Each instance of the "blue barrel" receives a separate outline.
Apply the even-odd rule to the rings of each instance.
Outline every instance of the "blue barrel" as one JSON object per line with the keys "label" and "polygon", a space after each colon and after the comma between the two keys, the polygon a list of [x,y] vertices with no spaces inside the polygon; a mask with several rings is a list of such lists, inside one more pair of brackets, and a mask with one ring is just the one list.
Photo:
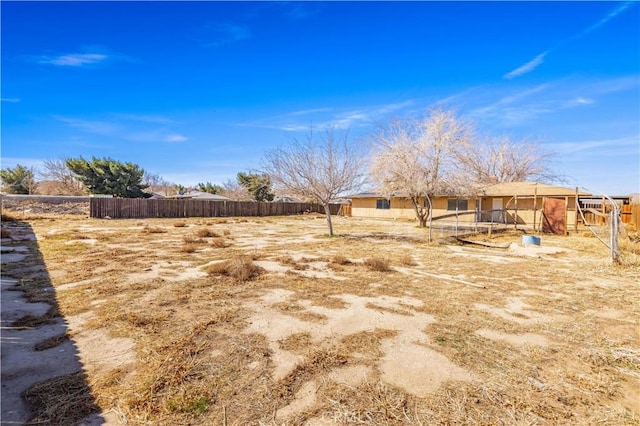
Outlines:
{"label": "blue barrel", "polygon": [[531,244],[539,246],[541,241],[540,237],[535,236],[531,235],[525,235],[522,237],[522,241],[523,245]]}

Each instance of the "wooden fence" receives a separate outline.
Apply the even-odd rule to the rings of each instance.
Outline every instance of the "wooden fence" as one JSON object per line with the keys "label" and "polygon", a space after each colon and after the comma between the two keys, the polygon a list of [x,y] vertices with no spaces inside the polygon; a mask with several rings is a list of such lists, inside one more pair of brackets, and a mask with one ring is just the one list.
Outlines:
{"label": "wooden fence", "polygon": [[640,204],[631,204],[622,206],[622,210],[621,214],[623,223],[632,224],[635,230],[640,230]]}
{"label": "wooden fence", "polygon": [[[301,214],[307,212],[325,213],[323,206],[315,203],[279,203],[257,202],[225,201],[198,200],[190,199],[143,199],[121,198],[91,198],[90,203],[90,216],[94,218],[102,218],[106,217],[115,218],[172,218],[205,217],[263,216],[276,216]],[[331,203],[330,210],[332,215],[338,213],[340,205]]]}

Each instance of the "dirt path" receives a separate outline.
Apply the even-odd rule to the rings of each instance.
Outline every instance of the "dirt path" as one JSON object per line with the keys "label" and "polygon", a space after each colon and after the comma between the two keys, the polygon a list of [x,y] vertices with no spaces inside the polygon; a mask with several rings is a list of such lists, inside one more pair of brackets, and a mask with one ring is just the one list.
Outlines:
{"label": "dirt path", "polygon": [[[47,349],[36,350],[37,345],[67,333],[66,321],[61,317],[56,317],[50,313],[57,307],[49,303],[37,302],[32,304],[21,289],[24,282],[35,280],[48,283],[51,292],[53,292],[46,269],[38,261],[37,245],[32,231],[28,225],[16,223],[9,227],[12,238],[3,238],[1,263],[2,267],[1,290],[1,395],[2,399],[0,419],[0,424],[23,424],[33,419],[33,413],[23,397],[23,392],[62,376],[74,375],[84,381],[82,366],[75,343],[70,339],[65,339],[63,343]],[[93,415],[81,424],[90,425],[98,425],[106,423],[100,415]]]}

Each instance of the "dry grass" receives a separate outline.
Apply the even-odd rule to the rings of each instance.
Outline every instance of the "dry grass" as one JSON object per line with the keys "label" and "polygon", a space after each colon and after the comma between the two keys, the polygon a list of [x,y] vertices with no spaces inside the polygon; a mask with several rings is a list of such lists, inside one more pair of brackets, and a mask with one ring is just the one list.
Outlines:
{"label": "dry grass", "polygon": [[142,231],[142,232],[152,234],[168,233],[166,229],[154,226],[145,226]]}
{"label": "dry grass", "polygon": [[198,238],[191,236],[184,236],[183,239],[184,244],[188,244],[197,245],[206,244],[206,240],[202,239],[204,238]]}
{"label": "dry grass", "polygon": [[371,271],[380,272],[388,272],[392,271],[391,267],[387,259],[377,258],[368,258],[363,262]]}
{"label": "dry grass", "polygon": [[83,372],[57,377],[35,385],[28,389],[22,394],[33,415],[27,424],[37,424],[68,425],[73,424],[99,409],[94,403],[90,388],[87,383]]}
{"label": "dry grass", "polygon": [[[50,300],[53,294],[64,316],[87,311],[94,315],[85,328],[104,328],[110,337],[133,339],[136,362],[101,372],[86,365],[91,390],[100,409],[117,411],[130,424],[276,424],[304,424],[318,418],[339,424],[585,424],[624,425],[640,424],[639,410],[629,403],[637,397],[640,380],[640,343],[637,333],[640,306],[637,286],[640,276],[637,268],[609,265],[606,250],[595,238],[544,236],[543,245],[569,249],[563,256],[515,257],[506,251],[467,246],[428,245],[414,223],[336,219],[334,225],[344,238],[308,238],[326,233],[324,218],[306,217],[261,219],[208,219],[204,229],[202,219],[184,219],[184,226],[174,227],[175,219],[104,221],[55,218],[29,221],[39,235],[47,237],[37,242],[54,286],[84,282],[60,292],[44,292],[42,280],[23,280],[22,288],[36,300]],[[434,392],[420,398],[407,389],[388,383],[382,373],[387,343],[403,335],[393,326],[338,335],[340,324],[324,335],[314,334],[351,306],[341,295],[369,298],[361,304],[370,314],[410,321],[420,314],[433,317],[433,323],[414,331],[423,335],[422,347],[429,347],[478,379],[471,382],[445,382]],[[67,412],[62,381],[51,391],[41,422],[52,424],[73,424],[76,419],[46,417]],[[483,328],[511,336],[534,334],[547,338],[549,345],[518,345],[477,335]],[[274,416],[297,399],[298,391],[313,382],[317,398],[305,408],[275,422]],[[284,318],[283,327],[292,331],[275,340],[248,328],[268,316]],[[367,368],[369,372],[363,382],[347,384],[330,378],[344,368]],[[278,351],[287,351],[299,360],[286,375],[275,377]],[[520,242],[521,234],[504,233],[485,238],[493,242]],[[89,235],[97,244],[65,242]],[[253,261],[265,260],[275,268],[263,271]],[[186,255],[181,248],[192,243],[198,255]],[[288,297],[265,300],[261,297],[280,292]],[[390,306],[383,298],[409,299]],[[482,284],[485,288],[468,287],[459,281]],[[344,315],[344,326],[360,322]],[[23,321],[28,326],[42,319],[28,318]],[[265,334],[278,328],[268,323]],[[160,237],[147,229],[162,229]],[[139,228],[131,239],[132,223]],[[227,222],[225,231],[214,227]],[[215,229],[216,237],[202,231]],[[284,273],[287,268],[305,272]],[[517,310],[517,300],[526,307]]]}
{"label": "dry grass", "polygon": [[219,237],[220,237],[220,234],[208,228],[204,228],[206,229],[201,229],[197,231],[197,236],[202,238]]}
{"label": "dry grass", "polygon": [[177,228],[187,227],[187,222],[183,221],[173,222],[173,226]]}
{"label": "dry grass", "polygon": [[224,248],[228,247],[232,244],[224,238],[220,237],[216,237],[211,240],[211,246],[217,248]]}
{"label": "dry grass", "polygon": [[40,351],[56,347],[69,340],[70,338],[69,334],[66,332],[63,333],[44,340],[35,345],[34,350]]}
{"label": "dry grass", "polygon": [[264,269],[254,264],[252,256],[240,255],[228,260],[218,263],[209,266],[206,271],[209,275],[219,275],[228,276],[240,282],[252,280],[264,272]]}

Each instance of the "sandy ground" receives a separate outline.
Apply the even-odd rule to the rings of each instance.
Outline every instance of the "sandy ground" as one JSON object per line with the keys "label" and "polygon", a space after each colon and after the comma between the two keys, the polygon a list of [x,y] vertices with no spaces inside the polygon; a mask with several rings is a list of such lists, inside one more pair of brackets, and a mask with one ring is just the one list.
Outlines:
{"label": "sandy ground", "polygon": [[[267,373],[269,383],[286,383],[308,361],[308,352],[282,343],[304,337],[308,348],[333,350],[352,337],[387,332],[375,348],[380,354],[350,352],[348,362],[296,381],[291,396],[273,410],[273,422],[289,424],[335,424],[330,419],[348,419],[327,412],[327,392],[334,386],[347,389],[368,389],[376,382],[402,393],[413,401],[432,401],[451,383],[478,389],[491,380],[498,363],[530,364],[526,357],[552,359],[555,352],[584,358],[581,351],[599,351],[605,335],[613,349],[630,353],[630,366],[607,369],[607,374],[621,368],[616,392],[605,405],[631,411],[631,425],[640,413],[640,374],[635,357],[640,345],[638,331],[638,301],[621,302],[619,294],[630,295],[625,289],[638,276],[633,273],[611,278],[603,258],[562,244],[563,240],[544,241],[542,246],[524,246],[512,241],[506,250],[455,245],[436,247],[414,240],[414,226],[376,222],[350,227],[337,244],[339,249],[320,239],[324,225],[323,221],[264,220],[210,224],[230,231],[228,250],[202,245],[194,256],[179,252],[182,239],[204,225],[193,220],[182,230],[169,221],[153,221],[153,226],[164,231],[151,240],[116,242],[123,235],[141,235],[147,223],[128,221],[105,221],[37,223],[38,242],[53,244],[60,235],[66,236],[58,249],[101,260],[91,271],[74,270],[69,260],[52,255],[47,271],[63,307],[72,313],[49,324],[29,329],[17,329],[10,324],[25,315],[43,316],[51,306],[40,303],[27,303],[21,293],[12,290],[22,277],[16,266],[35,254],[14,235],[12,241],[3,241],[2,263],[15,265],[2,281],[2,418],[24,421],[29,414],[18,394],[37,382],[83,369],[91,378],[107,377],[113,371],[133,371],[151,351],[140,345],[151,337],[144,328],[154,315],[178,331],[214,312],[215,300],[203,299],[209,284],[206,266],[222,262],[231,253],[262,253],[254,263],[265,270],[257,286],[223,291],[239,295],[224,302],[243,314],[234,333],[263,340],[268,354]],[[562,394],[577,379],[586,383],[595,376],[576,360],[576,372],[556,359],[547,363],[557,372],[543,373],[544,363],[522,373],[523,379],[534,391],[547,388]],[[116,398],[112,406],[104,406],[102,414],[85,419],[83,424],[121,424],[127,419]],[[73,337],[62,345],[35,353],[34,344],[65,330]],[[372,255],[393,260],[390,273],[367,272],[363,262]],[[556,274],[567,280],[590,260],[595,266],[569,286],[549,280]],[[597,339],[575,320],[577,311],[582,319],[601,318]],[[103,311],[128,319],[130,328],[118,328],[104,321]],[[605,305],[588,301],[602,288],[615,296]],[[498,347],[516,361],[482,360]],[[194,300],[182,295],[181,286],[205,289]],[[213,359],[224,359],[228,349],[221,345],[208,352]],[[330,258],[344,252],[351,263],[336,267]],[[258,372],[264,365],[255,359],[243,368]],[[103,276],[120,290],[105,294]],[[71,301],[81,296],[88,302],[85,308],[74,307]],[[208,417],[204,422],[218,422],[220,417]],[[128,262],[138,266],[121,270]],[[114,255],[113,263],[104,259]]]}

